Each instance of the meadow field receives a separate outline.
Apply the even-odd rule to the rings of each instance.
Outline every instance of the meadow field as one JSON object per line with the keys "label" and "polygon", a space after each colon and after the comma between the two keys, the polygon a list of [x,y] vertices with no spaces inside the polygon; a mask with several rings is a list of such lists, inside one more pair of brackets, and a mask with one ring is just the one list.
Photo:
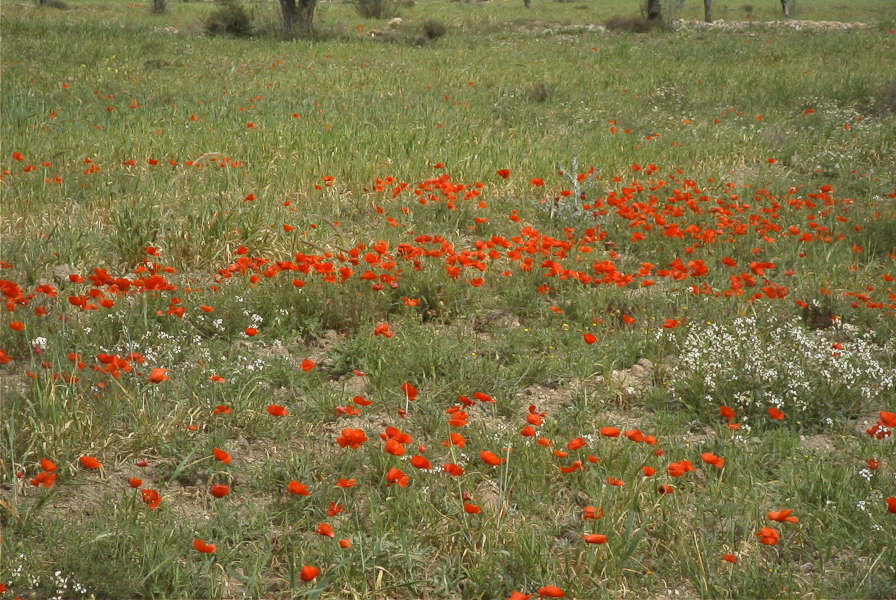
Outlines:
{"label": "meadow field", "polygon": [[421,0],[399,7],[400,23],[363,18],[344,0],[318,5],[313,38],[281,36],[274,3],[246,3],[254,28],[244,38],[205,33],[216,3],[169,2],[165,15],[122,0],[72,0],[47,6],[1,0],[0,141],[0,598],[303,598],[392,600],[570,598],[896,598],[896,4],[887,0],[799,0],[794,21],[781,22],[778,1],[714,3],[715,27],[702,26],[702,2],[667,2],[675,27],[643,34],[606,30],[608,20],[640,14],[636,0],[465,2]]}

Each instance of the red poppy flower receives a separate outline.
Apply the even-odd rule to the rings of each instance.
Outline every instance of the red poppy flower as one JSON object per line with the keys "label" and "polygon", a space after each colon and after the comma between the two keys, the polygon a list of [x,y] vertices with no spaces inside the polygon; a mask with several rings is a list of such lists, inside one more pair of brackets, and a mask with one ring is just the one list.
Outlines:
{"label": "red poppy flower", "polygon": [[130,487],[135,489],[141,487],[143,482],[142,479],[131,477],[128,481]]}
{"label": "red poppy flower", "polygon": [[218,448],[213,448],[213,454],[214,458],[224,464],[229,464],[232,460],[230,455],[225,451]]}
{"label": "red poppy flower", "polygon": [[671,319],[667,319],[663,322],[662,327],[667,329],[676,328],[681,324],[678,320]]}
{"label": "red poppy flower", "polygon": [[300,570],[300,577],[302,581],[309,582],[316,578],[320,574],[320,569],[316,567],[307,565],[303,565]]}
{"label": "red poppy flower", "polygon": [[652,467],[646,465],[641,467],[641,470],[644,476],[647,477],[654,475],[656,471],[656,469]]}
{"label": "red poppy flower", "polygon": [[279,405],[271,404],[266,407],[267,412],[273,416],[282,417],[288,416],[288,412],[284,407]]}
{"label": "red poppy flower", "polygon": [[576,460],[567,467],[558,467],[562,473],[571,473],[577,470],[584,471],[584,467],[581,460]]}
{"label": "red poppy flower", "polygon": [[328,506],[327,514],[332,517],[340,514],[344,510],[343,506],[338,504],[334,502],[330,502]]}
{"label": "red poppy flower", "polygon": [[362,396],[355,396],[352,400],[354,403],[364,407],[372,405],[374,403],[371,401],[366,399]]}
{"label": "red poppy flower", "polygon": [[395,456],[401,456],[405,454],[406,450],[404,446],[400,443],[394,439],[390,439],[386,440],[384,447],[384,451]]}
{"label": "red poppy flower", "polygon": [[624,481],[621,480],[617,478],[611,477],[607,477],[606,479],[606,483],[612,486],[620,487],[624,486]]}
{"label": "red poppy flower", "polygon": [[463,509],[465,513],[472,514],[480,514],[480,508],[476,505],[468,503],[463,503]]}
{"label": "red poppy flower", "polygon": [[657,490],[659,494],[664,495],[672,494],[674,491],[674,487],[668,484],[663,484],[658,486]]}
{"label": "red poppy flower", "polygon": [[357,484],[355,479],[347,479],[339,478],[335,486],[346,489],[353,487]]}
{"label": "red poppy flower", "polygon": [[409,482],[409,478],[400,470],[396,468],[390,468],[386,475],[387,486],[391,486],[392,484],[396,484],[400,487],[407,487]]}
{"label": "red poppy flower", "polygon": [[45,458],[40,460],[40,465],[43,470],[48,472],[52,472],[57,470],[57,466],[53,462]]}
{"label": "red poppy flower", "polygon": [[385,440],[392,439],[402,444],[410,444],[412,441],[412,437],[408,434],[403,432],[396,428],[391,426],[387,426],[384,433],[380,434],[381,439]]}
{"label": "red poppy flower", "polygon": [[156,490],[148,489],[141,489],[141,497],[142,501],[146,504],[149,509],[153,510],[157,508],[161,502],[162,498]]}
{"label": "red poppy flower", "polygon": [[216,498],[221,498],[229,494],[230,490],[229,486],[222,484],[215,484],[210,487],[209,493]]}
{"label": "red poppy flower", "polygon": [[499,457],[491,451],[481,451],[480,454],[480,459],[485,463],[491,466],[496,466],[504,462],[506,460]]}
{"label": "red poppy flower", "polygon": [[497,175],[505,179],[509,177],[511,173],[509,169],[500,169],[496,171]]}
{"label": "red poppy flower", "polygon": [[607,426],[600,429],[600,435],[607,437],[619,437],[620,433],[620,429],[613,427]]}
{"label": "red poppy flower", "polygon": [[792,516],[793,510],[791,509],[786,509],[779,511],[771,511],[766,514],[768,519],[780,522],[785,522],[798,523],[798,517]]}
{"label": "red poppy flower", "polygon": [[296,495],[308,496],[310,492],[305,485],[295,480],[291,480],[287,486],[287,493],[291,494]]}
{"label": "red poppy flower", "polygon": [[494,398],[491,396],[482,392],[475,392],[473,395],[474,398],[480,402],[489,403],[494,403]]}
{"label": "red poppy flower", "polygon": [[896,413],[885,411],[879,411],[880,423],[887,427],[892,428],[896,428]]}
{"label": "red poppy flower", "polygon": [[446,472],[453,476],[459,476],[464,474],[464,470],[456,464],[452,463],[448,463],[443,466],[443,468]]}
{"label": "red poppy flower", "polygon": [[531,413],[526,416],[526,420],[530,425],[537,426],[541,426],[544,419],[542,415],[538,414]]}
{"label": "red poppy flower", "polygon": [[165,368],[154,368],[149,372],[148,380],[152,383],[160,383],[164,381],[168,380],[167,371]]}
{"label": "red poppy flower", "polygon": [[738,562],[737,561],[737,557],[733,554],[725,554],[722,556],[722,560],[726,561],[733,564]]}
{"label": "red poppy flower", "polygon": [[607,537],[603,534],[586,534],[581,536],[587,543],[592,544],[603,544],[607,542]]}
{"label": "red poppy flower", "polygon": [[256,328],[252,327],[249,327],[245,328],[244,333],[247,336],[252,337],[258,334],[258,330]]}
{"label": "red poppy flower", "polygon": [[583,507],[583,513],[582,518],[586,520],[600,519],[604,515],[601,507],[596,508],[590,505]]}
{"label": "red poppy flower", "polygon": [[776,529],[769,527],[762,527],[755,535],[758,537],[760,542],[765,545],[776,545],[780,537],[780,533]]}
{"label": "red poppy flower", "polygon": [[210,554],[216,552],[216,546],[213,544],[208,544],[198,538],[193,541],[193,546],[195,550],[201,553],[206,553]]}
{"label": "red poppy flower", "polygon": [[336,536],[333,531],[332,526],[326,523],[322,523],[317,525],[316,532],[321,535],[332,538]]}
{"label": "red poppy flower", "polygon": [[80,464],[85,468],[93,470],[101,467],[101,463],[95,458],[91,456],[87,455],[88,456],[81,456],[79,459]]}
{"label": "red poppy flower", "polygon": [[512,591],[511,596],[506,600],[529,600],[532,595],[530,594],[525,594],[518,591]]}
{"label": "red poppy flower", "polygon": [[404,382],[400,387],[400,388],[406,397],[409,401],[415,401],[417,397],[417,390],[412,384],[408,382]]}
{"label": "red poppy flower", "polygon": [[373,336],[382,336],[388,338],[393,337],[393,333],[387,323],[378,323],[374,329]]}
{"label": "red poppy flower", "polygon": [[345,447],[347,446],[353,449],[356,449],[368,439],[363,430],[347,428],[342,430],[342,435],[336,439],[340,447]]}
{"label": "red poppy flower", "polygon": [[340,548],[345,549],[351,548],[352,545],[350,539],[344,538],[345,539],[340,539],[338,543],[339,543]]}
{"label": "red poppy flower", "polygon": [[567,447],[570,451],[574,451],[579,449],[587,445],[587,443],[583,438],[579,437],[580,438],[575,438],[571,440],[567,443]]}
{"label": "red poppy flower", "polygon": [[9,323],[10,330],[11,329],[12,329],[16,331],[23,331],[25,327],[23,323],[19,321],[13,321]]}
{"label": "red poppy flower", "polygon": [[889,497],[885,499],[887,506],[888,512],[892,513],[896,513],[896,497]]}
{"label": "red poppy flower", "polygon": [[420,455],[415,455],[409,461],[411,465],[418,469],[425,470],[430,469],[432,465],[429,460],[424,457]]}
{"label": "red poppy flower", "polygon": [[543,180],[540,178],[533,178],[530,180],[530,184],[534,186],[539,187],[543,186],[544,184]]}
{"label": "red poppy flower", "polygon": [[723,468],[725,463],[725,459],[708,452],[701,453],[701,459],[704,463],[712,465],[719,469]]}
{"label": "red poppy flower", "polygon": [[46,488],[49,488],[53,486],[57,477],[56,473],[44,471],[39,473],[32,479],[28,482],[33,486],[42,486]]}
{"label": "red poppy flower", "polygon": [[689,471],[694,471],[694,468],[690,462],[686,460],[670,463],[667,468],[668,474],[673,477],[680,477]]}
{"label": "red poppy flower", "polygon": [[232,410],[231,408],[225,405],[217,405],[213,410],[213,414],[229,414],[233,411]]}
{"label": "red poppy flower", "polygon": [[641,443],[646,441],[646,437],[643,433],[636,429],[631,430],[625,430],[624,435],[631,441],[637,443]]}
{"label": "red poppy flower", "polygon": [[586,333],[584,334],[583,335],[583,339],[585,343],[590,345],[595,343],[597,340],[596,336],[590,333]]}
{"label": "red poppy flower", "polygon": [[467,438],[453,431],[448,434],[448,439],[452,446],[457,446],[458,448],[462,448],[467,445]]}
{"label": "red poppy flower", "polygon": [[784,413],[775,407],[769,407],[767,411],[770,418],[776,420],[783,420],[785,417]]}
{"label": "red poppy flower", "polygon": [[544,586],[538,590],[538,594],[540,597],[555,598],[561,598],[565,596],[565,594],[563,590],[556,586],[548,585]]}

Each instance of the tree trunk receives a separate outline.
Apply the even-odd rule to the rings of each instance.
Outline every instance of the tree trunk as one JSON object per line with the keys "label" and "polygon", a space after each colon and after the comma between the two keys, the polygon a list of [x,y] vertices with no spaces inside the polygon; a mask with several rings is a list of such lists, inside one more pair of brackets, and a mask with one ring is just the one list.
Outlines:
{"label": "tree trunk", "polygon": [[786,18],[790,18],[790,1],[788,0],[781,0],[781,2],[783,13]]}
{"label": "tree trunk", "polygon": [[647,0],[647,14],[646,19],[650,22],[657,22],[662,20],[661,8],[661,4],[660,0]]}
{"label": "tree trunk", "polygon": [[530,8],[531,4],[531,0],[524,0],[524,4],[526,8]]}
{"label": "tree trunk", "polygon": [[313,25],[313,15],[317,0],[298,0],[298,4],[295,0],[280,0],[281,12],[285,31],[290,34],[297,29],[305,34],[311,33]]}
{"label": "tree trunk", "polygon": [[711,4],[712,0],[704,0],[704,20],[707,24],[712,22],[711,8]]}
{"label": "tree trunk", "polygon": [[166,12],[167,8],[166,4],[166,0],[153,0],[152,5],[151,12],[154,14],[162,14]]}

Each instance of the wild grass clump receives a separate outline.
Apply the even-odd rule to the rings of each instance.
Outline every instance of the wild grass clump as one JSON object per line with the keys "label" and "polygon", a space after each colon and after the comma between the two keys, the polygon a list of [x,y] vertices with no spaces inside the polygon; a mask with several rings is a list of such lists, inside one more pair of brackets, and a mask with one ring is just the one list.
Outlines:
{"label": "wild grass clump", "polygon": [[237,0],[221,0],[216,8],[204,19],[203,26],[204,31],[210,35],[229,35],[239,37],[245,37],[251,35],[253,30],[253,15]]}

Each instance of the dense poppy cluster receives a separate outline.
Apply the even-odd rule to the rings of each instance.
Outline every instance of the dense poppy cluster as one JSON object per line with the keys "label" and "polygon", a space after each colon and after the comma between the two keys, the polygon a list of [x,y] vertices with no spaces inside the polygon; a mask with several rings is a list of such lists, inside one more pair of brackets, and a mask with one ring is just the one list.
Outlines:
{"label": "dense poppy cluster", "polygon": [[[168,307],[155,312],[159,319],[184,319],[190,314],[181,296],[195,292],[213,296],[229,285],[256,285],[285,278],[296,291],[311,285],[358,285],[358,290],[400,289],[406,272],[430,269],[444,275],[448,281],[477,288],[526,273],[538,280],[532,295],[547,295],[553,286],[570,285],[646,288],[663,281],[699,296],[778,302],[792,297],[786,282],[793,274],[768,257],[776,244],[788,244],[798,262],[808,244],[848,243],[849,231],[860,231],[861,223],[850,224],[851,199],[836,198],[828,185],[806,195],[794,187],[781,197],[762,189],[743,199],[734,184],[723,185],[715,196],[679,172],[664,179],[631,182],[595,199],[577,198],[566,189],[544,203],[577,202],[596,224],[582,231],[567,228],[557,237],[524,222],[516,209],[506,215],[513,232],[504,235],[480,233],[494,216],[485,216],[484,183],[460,184],[443,174],[412,185],[390,177],[378,178],[368,193],[379,202],[374,211],[391,227],[407,229],[416,211],[443,204],[449,211],[469,207],[474,215],[463,246],[435,233],[418,233],[398,243],[381,240],[356,244],[349,249],[278,257],[256,256],[243,246],[215,274],[215,283],[203,289],[178,287],[175,268],[158,263],[160,249],[147,246],[145,259],[127,276],[113,276],[99,266],[86,276],[72,273],[60,287],[42,283],[29,289],[10,279],[0,279],[7,327],[20,337],[37,335],[49,315],[64,317],[66,309],[81,312],[113,310],[129,295],[152,294],[167,299]],[[702,448],[689,457],[668,462],[656,436],[606,423],[593,435],[580,435],[559,443],[541,434],[550,414],[531,404],[518,425],[519,444],[550,456],[552,474],[571,478],[597,472],[608,490],[650,482],[656,498],[676,497],[698,467],[717,474],[730,467],[725,458]],[[425,477],[446,476],[462,479],[471,471],[498,479],[512,467],[515,448],[493,446],[464,432],[485,406],[501,402],[489,393],[475,390],[444,410],[448,434],[440,443],[447,454],[438,455],[403,429],[390,424],[371,437],[360,427],[344,427],[334,439],[341,452],[353,452],[378,436],[388,465],[378,477],[381,485],[410,493]],[[143,384],[162,387],[174,376],[167,367],[147,365],[143,355],[100,352],[91,358],[73,350],[67,355],[73,369],[52,376],[75,385],[82,369],[113,379],[132,376]],[[634,249],[650,237],[673,241],[676,255],[659,264],[641,262],[633,269],[618,251],[623,245]],[[855,307],[892,313],[896,308],[896,293],[890,288],[840,291]],[[600,455],[619,444],[634,444],[645,449],[642,462],[624,472],[604,472]],[[613,541],[616,531],[592,531],[591,524],[603,518],[603,508],[589,505],[582,508],[580,543],[596,549]],[[292,478],[273,493],[299,503],[318,486],[355,487],[356,480],[334,476],[333,481],[306,484]],[[467,520],[487,517],[490,507],[466,493],[455,501],[456,515]],[[27,481],[34,487],[50,488],[59,483],[57,466],[45,458]],[[158,508],[165,498],[134,476],[127,483],[147,509]],[[890,436],[896,425],[895,413],[880,411],[880,420],[866,431],[879,441]],[[405,403],[398,416],[406,419],[421,395],[414,383],[404,382],[398,390]],[[347,405],[335,407],[337,417],[357,416],[376,402],[357,395]],[[28,343],[24,354],[0,349],[0,364],[42,356],[40,344]],[[227,502],[240,492],[219,481],[208,484],[207,493],[217,501]],[[761,545],[774,546],[783,540],[780,530],[762,525],[754,535]],[[722,250],[731,243],[750,246],[751,261],[733,259]],[[777,523],[798,524],[792,508],[767,512],[767,518]],[[215,446],[209,455],[226,468],[239,468],[228,451]],[[215,554],[223,542],[208,543],[196,537],[191,545],[198,554]],[[371,335],[388,340],[399,333],[383,320],[374,326]],[[288,407],[272,403],[265,407],[268,419],[290,419]],[[313,530],[322,537],[335,539],[341,524],[319,523]],[[566,593],[556,585],[544,585],[535,592],[539,597],[560,598]],[[78,459],[80,466],[90,471],[103,469],[99,459],[85,454]],[[738,429],[734,410],[722,405],[718,412],[732,430]],[[302,565],[300,580],[313,581],[322,573],[319,567]],[[238,326],[248,343],[264,332],[258,326]],[[662,319],[660,327],[671,331],[686,322],[682,317]],[[331,518],[352,508],[331,501],[325,510]],[[774,405],[766,410],[770,420],[786,420],[786,414]],[[297,367],[304,373],[316,369],[316,363],[307,357]],[[632,165],[633,173],[655,174],[657,167]],[[719,549],[720,560],[736,564],[737,556]],[[593,332],[580,336],[586,347],[599,341]],[[413,309],[420,300],[402,296],[403,305]],[[514,591],[509,600],[528,599],[533,595]],[[213,413],[227,416],[233,409],[222,404]],[[350,537],[339,539],[340,549],[352,549]],[[896,513],[896,499],[886,499],[886,510]],[[214,306],[203,304],[193,311],[214,313]],[[624,313],[621,322],[628,327],[637,319]],[[513,177],[509,168],[496,173],[502,180]],[[545,187],[542,178],[531,179],[535,190]],[[211,382],[227,385],[225,378],[212,374]],[[294,233],[292,225],[283,227],[284,236]],[[125,160],[125,167],[136,168],[137,162]],[[469,455],[454,451],[474,447]],[[256,201],[254,193],[243,200]]]}

